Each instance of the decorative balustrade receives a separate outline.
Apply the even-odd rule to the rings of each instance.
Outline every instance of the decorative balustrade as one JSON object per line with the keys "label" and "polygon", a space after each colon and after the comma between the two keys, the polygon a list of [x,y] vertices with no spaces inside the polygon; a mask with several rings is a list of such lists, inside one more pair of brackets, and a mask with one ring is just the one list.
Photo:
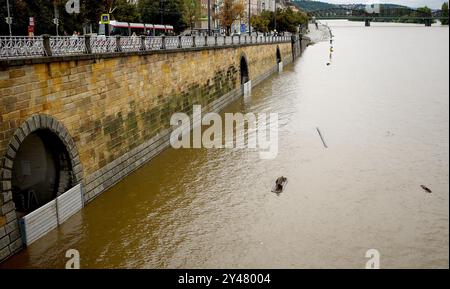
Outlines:
{"label": "decorative balustrade", "polygon": [[151,37],[143,36],[139,37],[133,36],[129,37],[109,36],[91,36],[89,35],[81,37],[67,36],[48,36],[44,35],[39,37],[0,37],[0,59],[41,57],[50,56],[63,56],[89,54],[98,54],[124,52],[133,52],[159,50],[169,50],[219,46],[243,45],[269,43],[280,43],[291,42],[295,36],[251,36],[247,35],[237,36],[187,36]]}
{"label": "decorative balustrade", "polygon": [[205,46],[205,37],[200,36],[196,36],[198,37],[195,37],[195,47],[201,47]]}
{"label": "decorative balustrade", "polygon": [[156,50],[161,49],[163,48],[162,41],[162,37],[146,37],[146,38],[141,38],[141,40],[143,39],[144,43],[145,43],[144,48],[145,46],[145,50]]}
{"label": "decorative balustrade", "polygon": [[132,52],[141,50],[142,46],[141,43],[142,45],[141,39],[138,37],[126,37],[124,38],[120,38],[120,51],[127,52]]}
{"label": "decorative balustrade", "polygon": [[165,49],[176,49],[180,48],[180,41],[179,37],[166,37],[165,40]]}
{"label": "decorative balustrade", "polygon": [[194,38],[192,37],[181,37],[181,46],[179,47],[184,48],[193,47],[194,45]]}
{"label": "decorative balustrade", "polygon": [[82,54],[86,53],[86,46],[84,37],[51,37],[49,39],[51,54],[57,56],[63,55]]}
{"label": "decorative balustrade", "polygon": [[217,38],[215,37],[207,37],[207,46],[215,46],[216,44],[216,42]]}
{"label": "decorative balustrade", "polygon": [[25,57],[33,57],[46,55],[43,44],[43,38],[39,37],[0,37],[0,59],[6,58]]}
{"label": "decorative balustrade", "polygon": [[115,37],[109,37],[99,36],[101,37],[95,36],[97,37],[90,37],[89,44],[90,42],[90,52],[94,54],[107,53],[116,52],[118,51],[117,40]]}

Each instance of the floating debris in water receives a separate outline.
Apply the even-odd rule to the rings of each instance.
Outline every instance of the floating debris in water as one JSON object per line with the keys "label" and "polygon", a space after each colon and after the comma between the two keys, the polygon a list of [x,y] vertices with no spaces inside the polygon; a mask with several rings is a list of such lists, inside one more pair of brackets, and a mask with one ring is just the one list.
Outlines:
{"label": "floating debris in water", "polygon": [[421,188],[428,193],[432,193],[432,190],[427,187],[423,185],[421,185]]}
{"label": "floating debris in water", "polygon": [[286,187],[288,181],[286,177],[282,176],[277,179],[273,188],[272,187],[272,192],[275,193],[279,194],[283,192],[283,191]]}
{"label": "floating debris in water", "polygon": [[316,128],[318,133],[319,133],[319,135],[325,148],[329,148],[328,147],[321,132],[319,128],[318,127]]}
{"label": "floating debris in water", "polygon": [[385,135],[387,137],[391,137],[395,135],[395,134],[390,131],[387,131]]}

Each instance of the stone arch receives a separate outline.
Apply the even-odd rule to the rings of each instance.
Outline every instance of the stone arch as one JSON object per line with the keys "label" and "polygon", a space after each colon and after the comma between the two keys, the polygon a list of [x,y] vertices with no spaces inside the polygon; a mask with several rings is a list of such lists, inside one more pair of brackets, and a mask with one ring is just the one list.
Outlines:
{"label": "stone arch", "polygon": [[[10,196],[8,201],[11,202],[10,206],[17,210],[17,195],[21,184],[25,186],[24,182],[25,177],[29,176],[28,182],[32,179],[39,178],[30,182],[45,180],[41,183],[49,189],[46,192],[53,198],[63,193],[70,187],[79,184],[82,180],[82,167],[77,149],[74,141],[67,130],[61,122],[50,116],[41,114],[30,117],[16,130],[7,148],[2,164],[1,169],[0,182],[2,185],[0,189],[4,196]],[[31,159],[35,162],[44,161],[40,166],[44,167],[45,174],[40,171],[39,176],[30,173],[39,170],[35,168],[31,169],[31,161],[27,164],[25,159]],[[17,178],[16,173],[20,170],[21,176]],[[23,214],[30,213],[24,210]],[[32,208],[28,205],[28,209]]]}
{"label": "stone arch", "polygon": [[241,85],[243,85],[249,81],[250,79],[249,68],[247,58],[245,54],[246,53],[242,53],[240,57],[240,75]]}
{"label": "stone arch", "polygon": [[276,58],[277,64],[282,63],[282,57],[281,52],[279,46],[277,46],[276,53]]}

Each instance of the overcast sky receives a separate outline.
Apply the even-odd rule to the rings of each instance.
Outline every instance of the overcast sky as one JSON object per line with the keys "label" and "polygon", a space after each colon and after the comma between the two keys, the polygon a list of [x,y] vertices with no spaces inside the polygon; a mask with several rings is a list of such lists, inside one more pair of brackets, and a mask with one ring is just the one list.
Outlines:
{"label": "overcast sky", "polygon": [[427,6],[431,8],[441,8],[442,4],[447,1],[443,0],[381,0],[377,1],[363,0],[322,0],[320,1],[339,4],[363,3],[385,3],[398,4],[413,7],[418,7]]}

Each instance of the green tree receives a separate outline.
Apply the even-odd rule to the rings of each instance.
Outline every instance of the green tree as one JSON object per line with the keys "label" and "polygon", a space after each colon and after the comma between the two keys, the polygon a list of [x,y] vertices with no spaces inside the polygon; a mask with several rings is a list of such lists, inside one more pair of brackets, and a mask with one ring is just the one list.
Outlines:
{"label": "green tree", "polygon": [[[429,7],[425,6],[426,7],[421,7],[416,10],[417,16],[422,17],[432,17],[432,11]],[[427,21],[423,19],[419,19],[421,20],[415,21],[416,22],[420,23],[424,23]],[[412,22],[414,22],[413,20]]]}
{"label": "green tree", "polygon": [[[48,34],[56,34],[56,27],[52,20],[55,18],[55,5],[59,13],[59,33],[62,34],[66,31],[70,33],[75,30],[82,31],[83,27],[90,25],[96,31],[100,17],[100,14],[108,12],[114,0],[100,0],[96,1],[88,0],[80,0],[80,14],[67,14],[65,8],[66,0],[10,0],[11,10],[11,15],[13,18],[12,30],[14,35],[28,35],[28,21],[29,17],[35,17],[35,35]],[[6,7],[6,1],[2,1],[0,8],[0,35],[9,35],[8,26],[4,21],[7,14]]]}
{"label": "green tree", "polygon": [[[44,0],[19,0],[15,1],[10,1],[10,14],[13,19],[12,29],[13,35],[28,35],[28,21],[29,17],[35,17],[35,35],[54,32],[55,34],[56,29],[53,23],[53,5],[52,1]],[[0,30],[0,35],[9,35],[9,30],[8,26],[5,22],[5,18],[7,15],[6,1],[2,1],[2,5],[0,8],[0,15],[1,19]]]}
{"label": "green tree", "polygon": [[140,15],[136,5],[131,3],[126,0],[115,0],[112,4],[113,6],[112,10],[113,8],[112,18],[123,22],[139,22],[140,20]]}
{"label": "green tree", "polygon": [[93,32],[97,32],[98,28],[98,24],[100,19],[100,15],[104,13],[108,13],[110,8],[114,1],[111,0],[98,0],[100,1],[82,0],[80,2],[80,14],[68,14],[65,9],[66,0],[59,0],[58,9],[60,13],[60,33],[66,33],[70,34],[74,31],[83,31],[84,27],[91,27]]}
{"label": "green tree", "polygon": [[259,32],[265,33],[269,31],[269,27],[270,19],[261,15],[253,15],[251,19],[251,24],[254,29]]}
{"label": "green tree", "polygon": [[418,12],[423,16],[432,16],[432,11],[429,7],[425,6],[426,7],[421,7],[417,9],[417,13]]}
{"label": "green tree", "polygon": [[200,0],[182,0],[183,18],[184,23],[192,30],[194,29],[195,23],[197,21],[202,17],[202,8]]}
{"label": "green tree", "polygon": [[442,6],[442,17],[444,18],[448,18],[446,19],[441,19],[442,26],[443,25],[448,25],[449,23],[448,16],[449,18],[449,6],[448,2],[445,2]]}
{"label": "green tree", "polygon": [[[266,21],[263,23],[264,27],[267,21],[267,30],[272,31],[276,30],[279,32],[289,32],[294,33],[298,32],[298,29],[300,25],[306,26],[309,20],[307,14],[303,12],[295,12],[290,8],[285,9],[278,9],[276,14],[270,11],[263,11],[260,16],[260,17]],[[257,25],[261,25],[260,23],[256,22]],[[264,29],[259,31],[264,32]],[[276,22],[274,21],[276,16]]]}
{"label": "green tree", "polygon": [[140,0],[138,3],[138,9],[141,15],[141,20],[146,23],[172,25],[176,32],[180,32],[184,30],[187,26],[183,19],[182,0]]}
{"label": "green tree", "polygon": [[235,21],[243,19],[245,15],[245,7],[242,1],[226,0],[224,0],[220,11],[217,16],[221,23],[223,27],[225,27],[227,32],[227,36],[231,34],[231,28],[233,24]]}

